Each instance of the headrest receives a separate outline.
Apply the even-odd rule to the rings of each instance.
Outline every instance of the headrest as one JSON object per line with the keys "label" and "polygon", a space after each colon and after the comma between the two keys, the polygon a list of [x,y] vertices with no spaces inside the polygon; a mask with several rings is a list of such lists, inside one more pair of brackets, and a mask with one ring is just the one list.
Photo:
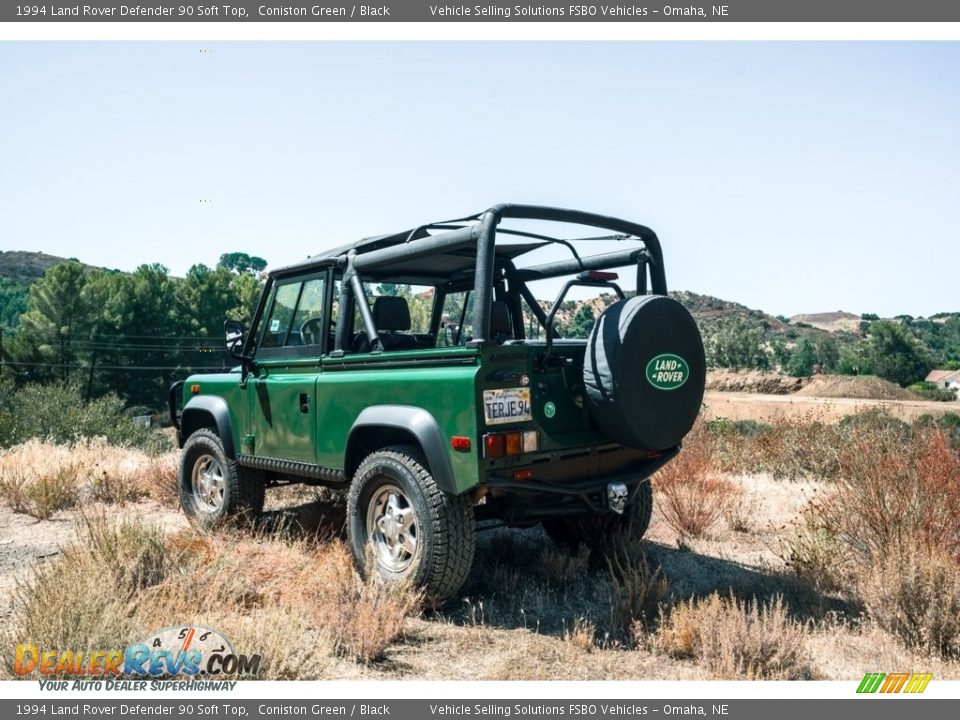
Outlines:
{"label": "headrest", "polygon": [[513,327],[511,317],[507,303],[500,301],[496,301],[491,304],[491,333],[494,339],[506,337],[513,338]]}
{"label": "headrest", "polygon": [[412,325],[408,306],[405,298],[392,296],[380,296],[375,299],[372,313],[375,325],[378,331],[408,331]]}

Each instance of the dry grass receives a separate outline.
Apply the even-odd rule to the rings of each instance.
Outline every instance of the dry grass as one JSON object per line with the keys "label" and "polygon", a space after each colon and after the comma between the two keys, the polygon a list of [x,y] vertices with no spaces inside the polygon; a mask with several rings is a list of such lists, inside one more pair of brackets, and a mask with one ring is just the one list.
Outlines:
{"label": "dry grass", "polygon": [[714,464],[715,447],[714,440],[701,423],[685,440],[683,449],[675,460],[668,464],[653,477],[652,483],[657,495],[656,510],[665,522],[676,531],[681,539],[702,537],[715,525],[736,498],[739,488],[716,470]]}
{"label": "dry grass", "polygon": [[[78,541],[49,562],[38,565],[17,590],[11,632],[16,637],[28,637],[41,646],[69,648],[112,647],[136,641],[151,629],[189,621],[213,625],[229,635],[240,652],[263,654],[266,678],[315,678],[323,675],[337,657],[364,663],[374,662],[402,635],[404,619],[418,612],[420,597],[414,592],[362,581],[354,571],[349,553],[341,542],[318,544],[272,535],[253,536],[230,533],[202,534],[192,529],[167,536],[157,527],[134,520],[113,521],[102,514],[85,516]],[[63,588],[84,601],[64,603]]]}
{"label": "dry grass", "polygon": [[59,511],[74,507],[88,500],[105,503],[127,504],[149,498],[172,502],[176,496],[177,458],[175,453],[153,456],[139,450],[118,448],[107,444],[104,439],[80,440],[72,445],[61,445],[33,440],[0,453],[0,494],[11,509],[42,519],[50,518]]}
{"label": "dry grass", "polygon": [[739,492],[735,493],[733,499],[725,508],[723,513],[729,528],[735,532],[747,534],[754,532],[757,526],[757,520],[761,515],[762,500],[759,496],[743,492],[741,487]]}
{"label": "dry grass", "polygon": [[577,618],[570,630],[564,633],[564,639],[574,647],[585,652],[593,652],[596,635],[596,627],[594,623],[584,618]]}
{"label": "dry grass", "polygon": [[704,665],[712,677],[719,679],[811,679],[814,675],[806,647],[806,632],[803,625],[789,617],[780,597],[766,604],[755,601],[743,601],[714,594],[703,600],[683,602],[674,607],[663,621],[661,629],[654,638],[654,647],[671,657],[696,660]]}
{"label": "dry grass", "polygon": [[610,590],[610,627],[613,632],[636,641],[645,632],[651,628],[669,591],[669,584],[659,567],[651,567],[641,543],[624,535],[619,541],[614,543],[606,559],[608,568],[607,579]]}
{"label": "dry grass", "polygon": [[590,549],[582,545],[573,553],[567,547],[547,546],[542,550],[539,557],[538,572],[548,582],[557,587],[563,588],[571,585],[586,574],[590,560]]}
{"label": "dry grass", "polygon": [[882,627],[901,639],[908,647],[917,648],[948,658],[960,658],[960,568],[955,559],[939,551],[908,550],[900,554],[895,553],[875,563],[861,583],[859,593],[870,616]]}
{"label": "dry grass", "polygon": [[38,474],[30,473],[21,466],[0,469],[0,491],[9,506],[16,512],[30,515],[39,519],[48,519],[58,512],[75,506],[79,499],[79,494],[75,467],[71,465],[58,465]]}
{"label": "dry grass", "polygon": [[838,449],[846,441],[846,428],[821,422],[813,411],[786,418],[780,418],[766,424],[750,420],[733,421],[726,418],[716,418],[706,421],[705,425],[713,445],[713,462],[719,470],[729,473],[770,473],[774,478],[795,481],[812,477],[827,478],[836,474]]}
{"label": "dry grass", "polygon": [[[960,612],[958,573],[947,557],[928,558],[929,545],[957,548],[957,456],[940,436],[873,417],[828,427],[819,425],[712,427],[705,442],[691,437],[678,461],[675,488],[690,480],[684,461],[735,488],[727,493],[674,494],[684,518],[703,517],[699,502],[727,500],[698,537],[676,528],[658,511],[646,543],[619,541],[607,556],[555,547],[537,529],[480,533],[478,559],[461,599],[420,619],[417,594],[361,581],[339,536],[286,526],[285,531],[200,533],[194,529],[166,532],[134,518],[147,507],[170,526],[175,516],[143,498],[174,506],[177,455],[155,457],[88,441],[69,447],[34,442],[0,454],[0,488],[8,505],[38,515],[70,503],[81,509],[38,527],[60,528],[76,520],[80,541],[38,565],[20,585],[7,628],[10,635],[54,647],[112,647],[139,640],[152,629],[190,621],[217,627],[243,652],[263,654],[264,677],[281,679],[349,677],[520,679],[675,678],[851,678],[861,667],[923,665],[942,677],[960,677],[956,622]],[[802,479],[788,484],[763,475],[732,478],[715,469],[731,459],[731,447],[752,467],[777,467],[777,477]],[[789,533],[787,560],[807,584],[785,576],[773,549]],[[280,527],[295,498],[274,491],[272,528]],[[836,599],[868,612],[861,618],[828,614]],[[33,524],[4,510],[25,533],[37,534]],[[777,594],[782,592],[797,618],[815,618],[808,624],[791,618]],[[824,456],[813,460],[792,443],[805,443]],[[654,484],[659,505],[666,506],[663,480]],[[686,553],[675,550],[676,533],[688,539]],[[71,597],[91,598],[90,602],[63,602],[65,587]],[[808,479],[834,467],[823,483]],[[24,557],[33,542],[23,535]],[[801,513],[811,488],[817,494]]]}

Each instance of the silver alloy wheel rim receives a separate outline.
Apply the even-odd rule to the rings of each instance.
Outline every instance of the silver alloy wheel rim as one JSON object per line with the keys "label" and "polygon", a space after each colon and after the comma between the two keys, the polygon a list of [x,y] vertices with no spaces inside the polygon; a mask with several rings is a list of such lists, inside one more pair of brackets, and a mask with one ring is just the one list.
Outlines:
{"label": "silver alloy wheel rim", "polygon": [[213,455],[203,454],[194,464],[191,479],[193,496],[199,508],[203,511],[209,513],[219,512],[223,505],[224,499],[224,478],[223,469],[219,461]]}
{"label": "silver alloy wheel rim", "polygon": [[379,487],[374,493],[368,505],[366,526],[368,535],[377,561],[383,568],[392,573],[402,573],[407,569],[416,557],[418,548],[418,531],[415,514],[410,500],[398,486],[392,484]]}

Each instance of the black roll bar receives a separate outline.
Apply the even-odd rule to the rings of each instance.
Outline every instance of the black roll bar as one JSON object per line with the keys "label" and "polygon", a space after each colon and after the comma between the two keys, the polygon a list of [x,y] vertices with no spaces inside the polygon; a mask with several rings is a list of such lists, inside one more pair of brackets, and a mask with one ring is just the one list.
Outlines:
{"label": "black roll bar", "polygon": [[[497,228],[503,219],[523,219],[559,222],[594,227],[637,238],[643,242],[644,247],[580,258],[575,252],[573,258],[512,271],[513,277],[524,282],[531,280],[637,263],[639,276],[641,264],[647,265],[653,294],[666,295],[667,289],[660,242],[653,230],[643,225],[593,213],[551,207],[516,204],[499,204],[481,214],[450,222],[473,222],[469,225],[426,237],[414,238],[415,231],[407,242],[353,255],[349,260],[349,268],[344,278],[351,273],[386,266],[395,261],[427,256],[437,251],[457,246],[476,247],[473,320],[474,337],[470,345],[483,345],[490,341],[490,308],[493,297],[495,262],[495,243]],[[365,325],[372,326],[372,318],[368,318],[369,310],[353,289]],[[552,238],[550,240],[569,246],[570,241]]]}

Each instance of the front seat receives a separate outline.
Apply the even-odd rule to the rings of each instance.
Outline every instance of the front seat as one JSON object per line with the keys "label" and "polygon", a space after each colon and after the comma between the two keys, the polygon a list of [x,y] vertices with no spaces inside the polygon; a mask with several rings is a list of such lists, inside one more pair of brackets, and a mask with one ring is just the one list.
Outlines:
{"label": "front seat", "polygon": [[493,341],[499,344],[514,338],[512,319],[507,302],[496,301],[491,304],[491,334]]}
{"label": "front seat", "polygon": [[[418,345],[415,336],[403,333],[411,329],[411,321],[409,309],[407,302],[404,298],[392,296],[381,296],[376,298],[372,310],[374,324],[377,330],[384,351],[417,349]],[[358,337],[355,352],[370,352],[370,344],[365,332]]]}

